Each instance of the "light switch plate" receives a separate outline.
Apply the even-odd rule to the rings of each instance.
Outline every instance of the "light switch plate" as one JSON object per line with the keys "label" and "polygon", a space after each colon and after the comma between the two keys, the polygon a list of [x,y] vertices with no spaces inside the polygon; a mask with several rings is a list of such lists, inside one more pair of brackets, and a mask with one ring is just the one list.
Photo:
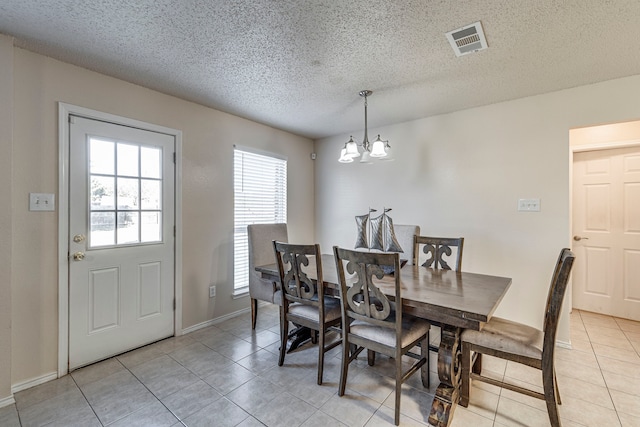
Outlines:
{"label": "light switch plate", "polygon": [[29,211],[55,211],[55,194],[51,193],[29,193]]}
{"label": "light switch plate", "polygon": [[531,212],[539,212],[540,210],[540,199],[538,198],[534,198],[532,199],[519,199],[518,202],[518,211]]}

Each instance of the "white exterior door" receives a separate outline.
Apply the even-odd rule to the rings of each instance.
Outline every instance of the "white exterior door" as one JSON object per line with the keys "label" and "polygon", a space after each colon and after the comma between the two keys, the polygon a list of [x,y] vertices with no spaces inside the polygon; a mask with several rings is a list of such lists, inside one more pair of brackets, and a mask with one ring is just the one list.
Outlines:
{"label": "white exterior door", "polygon": [[573,249],[576,254],[576,263],[573,274],[573,306],[579,309],[631,319],[640,320],[640,148],[634,147],[577,153],[574,155],[573,224]]}
{"label": "white exterior door", "polygon": [[174,334],[175,256],[174,238],[175,194],[174,136],[80,117],[70,116],[69,257],[69,370],[73,369],[158,340]]}

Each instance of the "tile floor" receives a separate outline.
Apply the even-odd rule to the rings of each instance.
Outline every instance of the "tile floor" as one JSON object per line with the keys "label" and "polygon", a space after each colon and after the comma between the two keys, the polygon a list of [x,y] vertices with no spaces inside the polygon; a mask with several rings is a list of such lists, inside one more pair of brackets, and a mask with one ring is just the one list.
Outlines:
{"label": "tile floor", "polygon": [[[78,370],[60,379],[15,394],[16,404],[0,409],[0,426],[246,426],[393,426],[393,369],[387,358],[379,357],[374,368],[368,367],[364,358],[351,366],[345,397],[337,397],[340,356],[340,346],[332,351],[325,365],[325,384],[316,386],[316,348],[310,345],[287,356],[283,367],[277,367],[278,320],[276,307],[261,307],[258,329],[251,334],[249,315],[244,315],[181,337],[168,339]],[[563,404],[560,408],[564,426],[640,426],[640,323],[575,310],[571,316],[573,350],[558,348],[556,366]],[[549,426],[544,402],[481,383],[472,386],[470,407],[456,409],[452,425],[459,427]],[[401,408],[401,426],[425,426],[436,381],[433,372],[431,390],[421,387],[418,375],[414,375],[403,388]],[[483,372],[518,383],[541,385],[538,371],[486,357]]]}

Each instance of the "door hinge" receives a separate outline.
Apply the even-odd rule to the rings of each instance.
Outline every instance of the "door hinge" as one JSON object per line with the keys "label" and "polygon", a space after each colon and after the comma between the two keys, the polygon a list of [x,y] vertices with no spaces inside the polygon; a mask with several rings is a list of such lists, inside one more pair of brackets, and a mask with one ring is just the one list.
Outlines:
{"label": "door hinge", "polygon": [[176,236],[176,227],[174,224],[173,229],[173,235],[175,239]]}
{"label": "door hinge", "polygon": [[173,155],[173,163],[176,164],[176,152],[174,152]]}
{"label": "door hinge", "polygon": [[173,302],[173,309],[175,312],[176,308],[176,300],[174,297]]}
{"label": "door hinge", "polygon": [[75,116],[71,115],[69,115],[68,118],[69,123],[71,124],[75,124]]}

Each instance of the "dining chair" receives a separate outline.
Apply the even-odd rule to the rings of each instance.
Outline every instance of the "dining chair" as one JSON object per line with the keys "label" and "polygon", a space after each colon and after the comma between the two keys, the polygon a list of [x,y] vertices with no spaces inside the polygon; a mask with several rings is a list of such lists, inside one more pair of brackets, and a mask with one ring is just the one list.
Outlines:
{"label": "dining chair", "polygon": [[420,246],[422,246],[422,253],[427,254],[427,259],[420,265],[431,268],[451,270],[449,263],[452,263],[455,271],[460,271],[461,267],[464,241],[464,238],[450,238],[422,236],[416,235],[413,241],[413,265],[419,265],[420,258]]}
{"label": "dining chair", "polygon": [[397,240],[403,250],[403,252],[400,256],[401,259],[407,259],[408,263],[412,265],[414,258],[414,236],[420,234],[420,227],[416,225],[410,225],[394,224],[394,231]]}
{"label": "dining chair", "polygon": [[[464,242],[464,238],[454,238],[434,237],[415,235],[413,241],[413,264],[429,268],[438,269],[451,270],[450,262],[454,267],[454,271],[460,271],[462,260]],[[438,354],[440,348],[429,343],[429,350]],[[426,260],[420,265],[421,253],[427,255]],[[440,322],[432,322],[433,326],[441,327]],[[419,248],[422,247],[422,252]]]}
{"label": "dining chair", "polygon": [[284,242],[288,242],[287,224],[281,223],[274,224],[252,224],[247,226],[248,239],[249,271],[249,289],[251,312],[251,318],[252,330],[256,327],[258,304],[258,300],[281,305],[281,292],[276,288],[276,283],[263,279],[260,273],[255,270],[255,266],[270,264],[276,263],[274,255],[272,243],[273,240]]}
{"label": "dining chair", "polygon": [[[429,387],[428,351],[426,345],[420,345],[421,351],[419,355],[410,351],[417,343],[428,343],[430,324],[425,320],[403,314],[402,303],[402,288],[400,274],[385,275],[382,267],[392,266],[395,272],[400,271],[400,258],[398,253],[383,253],[352,251],[334,246],[334,253],[340,288],[340,297],[342,313],[342,363],[338,396],[344,396],[349,364],[354,361],[364,348],[392,357],[395,362],[395,425],[399,425],[401,389],[402,383],[420,369],[422,382],[425,387]],[[402,355],[406,355],[418,360],[407,371],[403,373]],[[385,289],[394,296],[391,301],[380,289]]]}
{"label": "dining chair", "polygon": [[[413,264],[414,258],[414,236],[421,234],[419,225],[410,225],[396,224],[393,226],[395,238],[403,251],[400,255],[401,260],[405,260],[409,264]],[[368,362],[371,367],[375,364],[375,352],[371,351],[368,351]],[[375,252],[381,252],[377,250],[372,250]]]}
{"label": "dining chair", "polygon": [[[317,384],[322,385],[324,360],[325,353],[340,344],[340,339],[326,345],[326,332],[329,327],[341,325],[341,312],[339,299],[324,294],[324,287],[320,246],[316,244],[310,245],[296,245],[273,241],[273,249],[275,253],[283,298],[280,310],[280,326],[281,342],[278,365],[282,366],[285,358],[287,341],[289,337],[289,322],[317,331],[318,337],[318,353]],[[315,265],[315,281],[308,276],[311,259]]]}
{"label": "dining chair", "polygon": [[[560,427],[561,423],[558,412],[558,407],[561,403],[554,366],[554,350],[559,317],[575,255],[565,247],[560,253],[553,273],[545,307],[543,330],[497,317],[490,318],[481,331],[466,330],[461,334],[462,350],[462,385],[460,402],[461,406],[468,406],[471,379],[484,382],[546,401],[547,410],[552,427]],[[483,354],[489,355],[542,370],[543,393],[481,375],[481,359]]]}

